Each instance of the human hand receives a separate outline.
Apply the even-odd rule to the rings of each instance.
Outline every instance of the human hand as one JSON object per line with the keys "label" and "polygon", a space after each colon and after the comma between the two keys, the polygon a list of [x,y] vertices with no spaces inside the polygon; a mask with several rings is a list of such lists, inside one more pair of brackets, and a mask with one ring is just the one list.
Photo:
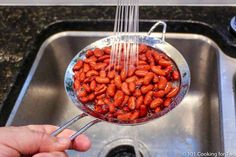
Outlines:
{"label": "human hand", "polygon": [[91,144],[88,138],[84,135],[79,136],[72,142],[67,138],[76,132],[68,129],[65,130],[56,137],[50,136],[50,132],[51,133],[58,128],[56,126],[48,125],[27,125],[29,126],[15,127],[4,127],[0,128],[0,157],[20,157],[23,155],[33,155],[33,157],[67,157],[65,150],[70,149],[81,151],[86,151],[90,148]]}

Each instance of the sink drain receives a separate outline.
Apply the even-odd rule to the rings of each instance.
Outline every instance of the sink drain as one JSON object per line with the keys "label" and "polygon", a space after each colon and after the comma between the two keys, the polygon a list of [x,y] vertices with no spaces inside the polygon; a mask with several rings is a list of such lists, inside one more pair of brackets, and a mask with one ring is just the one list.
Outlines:
{"label": "sink drain", "polygon": [[[133,145],[133,140],[128,138],[124,139],[124,138],[120,139],[117,139],[106,144],[98,155],[98,157],[135,157],[135,151]],[[137,142],[138,148],[138,152],[140,153],[140,157],[150,157],[150,155],[148,151],[146,146],[142,143],[139,141]]]}
{"label": "sink drain", "polygon": [[[121,145],[119,146],[118,146],[110,150],[106,156],[107,157],[135,157],[135,151],[133,146],[129,145]],[[140,153],[140,157],[144,157],[143,156],[141,152],[138,153]]]}

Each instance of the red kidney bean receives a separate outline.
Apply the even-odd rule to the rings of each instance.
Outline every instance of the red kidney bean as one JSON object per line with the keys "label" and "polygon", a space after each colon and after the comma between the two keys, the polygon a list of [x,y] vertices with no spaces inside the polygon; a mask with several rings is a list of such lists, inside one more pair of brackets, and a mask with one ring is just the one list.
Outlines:
{"label": "red kidney bean", "polygon": [[174,80],[179,80],[180,79],[180,75],[178,71],[176,69],[174,72],[173,70],[172,76]]}
{"label": "red kidney bean", "polygon": [[74,82],[73,86],[74,90],[77,90],[81,87],[80,82],[77,78]]}
{"label": "red kidney bean", "polygon": [[128,102],[128,106],[130,110],[134,110],[136,107],[136,103],[135,105],[136,101],[135,96],[134,98],[133,96],[129,98]]}
{"label": "red kidney bean", "polygon": [[144,70],[148,71],[152,68],[151,67],[150,65],[138,65],[137,68],[137,70]]}
{"label": "red kidney bean", "polygon": [[111,63],[110,62],[110,59],[105,59],[103,62],[107,64]]}
{"label": "red kidney bean", "polygon": [[115,95],[114,98],[114,102],[115,106],[120,106],[122,103],[124,99],[124,95],[125,96],[123,92],[120,90],[118,90]]}
{"label": "red kidney bean", "polygon": [[143,70],[139,69],[141,70],[137,70],[135,71],[135,75],[136,75],[140,77],[145,77],[143,76],[147,75],[148,71],[147,70]]}
{"label": "red kidney bean", "polygon": [[164,92],[165,94],[169,93],[172,88],[172,83],[171,82],[167,82],[165,89],[164,87]]}
{"label": "red kidney bean", "polygon": [[[101,86],[98,90],[96,87],[95,91],[95,95],[99,95],[105,93],[107,89],[107,85],[106,87],[104,84],[102,85]],[[97,89],[97,90],[96,91],[96,89]]]}
{"label": "red kidney bean", "polygon": [[133,120],[138,119],[139,115],[139,112],[138,111],[134,111],[130,117],[130,120]]}
{"label": "red kidney bean", "polygon": [[103,70],[101,70],[100,73],[100,77],[101,77],[105,78],[106,76],[106,72]]}
{"label": "red kidney bean", "polygon": [[121,79],[122,78],[118,75],[116,75],[114,79],[114,82],[117,88],[120,89],[121,89],[122,84]]}
{"label": "red kidney bean", "polygon": [[161,89],[165,89],[165,88],[167,84],[167,79],[165,77],[161,76],[159,77],[158,88]]}
{"label": "red kidney bean", "polygon": [[93,57],[86,58],[84,61],[85,63],[96,62],[97,58],[96,56],[91,56]]}
{"label": "red kidney bean", "polygon": [[88,96],[88,100],[91,101],[93,101],[95,97],[95,95],[96,94],[92,93]]}
{"label": "red kidney bean", "polygon": [[94,112],[98,113],[102,113],[102,107],[97,105],[95,105],[94,108]]}
{"label": "red kidney bean", "polygon": [[94,91],[96,87],[96,81],[94,79],[92,82],[91,80],[90,87],[91,91]]}
{"label": "red kidney bean", "polygon": [[116,116],[121,115],[125,113],[123,110],[119,109],[118,108],[114,114],[113,113],[114,117],[118,117]]}
{"label": "red kidney bean", "polygon": [[81,87],[77,92],[77,96],[79,97],[83,97],[87,96],[87,93],[84,88]]}
{"label": "red kidney bean", "polygon": [[72,78],[77,79],[78,79],[80,75],[83,71],[83,69],[78,70],[80,71],[75,71],[74,73],[74,77]]}
{"label": "red kidney bean", "polygon": [[142,94],[145,94],[152,90],[154,87],[154,86],[150,84],[151,85],[143,86],[142,85],[141,90]]}
{"label": "red kidney bean", "polygon": [[84,81],[86,77],[84,72],[81,73],[79,78],[80,82],[83,82]]}
{"label": "red kidney bean", "polygon": [[102,104],[102,113],[105,114],[109,112],[109,108],[108,105],[104,104],[103,106]]}
{"label": "red kidney bean", "polygon": [[155,73],[153,80],[154,83],[158,83],[159,82],[159,78]]}
{"label": "red kidney bean", "polygon": [[82,88],[84,88],[85,91],[89,93],[91,90],[88,84],[84,84],[83,83]]}
{"label": "red kidney bean", "polygon": [[129,112],[130,113],[121,114],[117,116],[117,119],[121,121],[129,121],[132,114]]}
{"label": "red kidney bean", "polygon": [[136,101],[136,109],[139,109],[140,107],[143,103],[144,99],[142,95],[138,97]]}
{"label": "red kidney bean", "polygon": [[159,107],[158,106],[155,110],[155,113],[157,113],[161,112],[161,108]]}
{"label": "red kidney bean", "polygon": [[88,58],[92,56],[94,55],[92,54],[94,54],[92,50],[87,50],[86,55],[87,59]]}
{"label": "red kidney bean", "polygon": [[88,77],[84,79],[83,83],[89,83],[94,80],[94,77]]}
{"label": "red kidney bean", "polygon": [[128,85],[126,82],[123,82],[121,88],[121,89],[126,95],[130,95],[131,94],[129,90]]}
{"label": "red kidney bean", "polygon": [[109,79],[113,79],[115,76],[115,71],[113,70],[111,71],[109,71],[107,76]]}
{"label": "red kidney bean", "polygon": [[96,62],[94,61],[87,63],[90,65],[90,69],[93,69],[94,71],[96,64]]}
{"label": "red kidney bean", "polygon": [[143,61],[146,61],[147,59],[145,54],[141,54],[143,55],[139,55],[139,59]]}
{"label": "red kidney bean", "polygon": [[166,107],[168,107],[170,104],[172,100],[170,99],[172,98],[168,98],[164,101],[163,105]]}
{"label": "red kidney bean", "polygon": [[116,109],[114,104],[112,103],[108,105],[109,107],[109,112],[111,113],[115,113]]}
{"label": "red kidney bean", "polygon": [[110,59],[110,55],[105,55],[100,57],[96,60],[99,62],[101,62],[107,59]]}
{"label": "red kidney bean", "polygon": [[156,91],[155,90],[154,95],[156,98],[158,97],[160,98],[164,97],[165,93],[164,90],[158,90],[160,91]]}
{"label": "red kidney bean", "polygon": [[151,102],[150,107],[152,109],[154,109],[159,106],[163,103],[163,100],[161,98],[157,98],[155,99]]}
{"label": "red kidney bean", "polygon": [[171,73],[173,69],[173,68],[172,64],[171,66],[167,66],[164,70],[166,74],[167,75]]}
{"label": "red kidney bean", "polygon": [[165,71],[160,68],[161,67],[155,66],[151,66],[151,70],[158,75],[163,76],[167,75],[166,74]]}
{"label": "red kidney bean", "polygon": [[89,71],[90,69],[90,68],[89,64],[85,63],[83,66],[83,70],[85,73]]}
{"label": "red kidney bean", "polygon": [[145,105],[141,105],[140,108],[139,117],[146,117],[147,113],[147,109]]}
{"label": "red kidney bean", "polygon": [[142,86],[144,81],[144,79],[142,78],[138,79],[137,79],[135,83],[137,87],[138,86]]}
{"label": "red kidney bean", "polygon": [[156,63],[160,62],[158,61],[162,58],[158,53],[154,53],[152,54],[154,59]]}
{"label": "red kidney bean", "polygon": [[81,60],[77,61],[78,62],[74,65],[73,70],[73,71],[77,71],[81,69],[79,68],[82,68],[83,64],[83,62],[84,61]]}
{"label": "red kidney bean", "polygon": [[94,50],[94,54],[96,57],[100,57],[104,55],[104,54],[103,50],[99,49],[100,48],[95,48]]}
{"label": "red kidney bean", "polygon": [[148,49],[148,47],[146,45],[142,44],[140,44],[139,47],[139,54],[145,53]]}
{"label": "red kidney bean", "polygon": [[146,74],[144,78],[143,84],[146,85],[147,85],[151,82],[154,77],[154,73],[150,72]]}
{"label": "red kidney bean", "polygon": [[132,76],[130,77],[125,80],[127,83],[134,82],[137,80],[137,76]]}
{"label": "red kidney bean", "polygon": [[138,62],[138,66],[141,65],[147,65],[148,63],[146,61],[140,60]]}
{"label": "red kidney bean", "polygon": [[126,73],[125,69],[122,69],[120,73],[121,80],[124,81],[125,81],[125,80],[127,76],[127,71]]}
{"label": "red kidney bean", "polygon": [[177,95],[179,90],[179,87],[173,87],[170,92],[166,95],[167,98],[171,98]]}
{"label": "red kidney bean", "polygon": [[171,62],[167,60],[163,59],[161,59],[158,61],[159,65],[161,65],[163,67],[171,66]]}
{"label": "red kidney bean", "polygon": [[129,77],[130,77],[134,74],[135,70],[135,68],[129,68],[127,75]]}
{"label": "red kidney bean", "polygon": [[104,99],[106,96],[106,94],[99,94],[101,95],[97,94],[96,97],[97,101],[99,99]]}
{"label": "red kidney bean", "polygon": [[112,103],[110,98],[105,98],[104,101],[105,104],[110,105],[108,104]]}
{"label": "red kidney bean", "polygon": [[96,104],[96,105],[100,105],[100,106],[105,104],[104,100],[102,99],[98,99],[97,103]]}
{"label": "red kidney bean", "polygon": [[158,88],[158,84],[155,84],[153,90],[154,91],[158,91],[159,89]]}
{"label": "red kidney bean", "polygon": [[94,68],[95,70],[99,70],[103,69],[108,65],[105,63],[96,63],[96,66]]}
{"label": "red kidney bean", "polygon": [[91,70],[86,73],[86,77],[97,76],[99,73],[95,70]]}
{"label": "red kidney bean", "polygon": [[83,103],[87,103],[89,101],[88,97],[80,97],[79,100]]}
{"label": "red kidney bean", "polygon": [[107,95],[113,97],[114,97],[115,93],[116,86],[113,84],[109,84],[107,90]]}
{"label": "red kidney bean", "polygon": [[125,94],[124,99],[121,106],[124,106],[128,103],[129,97],[130,96],[126,95]]}
{"label": "red kidney bean", "polygon": [[133,93],[135,90],[136,86],[134,82],[130,82],[128,85],[129,91]]}
{"label": "red kidney bean", "polygon": [[144,99],[144,103],[145,105],[149,105],[152,101],[153,100],[152,95],[153,97],[153,91],[149,91],[145,96]]}
{"label": "red kidney bean", "polygon": [[104,84],[108,84],[110,82],[109,78],[106,77],[102,77],[99,76],[95,77],[96,82],[99,83]]}
{"label": "red kidney bean", "polygon": [[150,62],[153,62],[154,60],[154,58],[152,56],[152,50],[148,50],[146,53],[147,60]]}
{"label": "red kidney bean", "polygon": [[124,68],[120,65],[118,65],[114,68],[118,71],[122,71],[120,70]]}
{"label": "red kidney bean", "polygon": [[110,47],[104,47],[103,50],[106,54],[110,55],[111,49]]}

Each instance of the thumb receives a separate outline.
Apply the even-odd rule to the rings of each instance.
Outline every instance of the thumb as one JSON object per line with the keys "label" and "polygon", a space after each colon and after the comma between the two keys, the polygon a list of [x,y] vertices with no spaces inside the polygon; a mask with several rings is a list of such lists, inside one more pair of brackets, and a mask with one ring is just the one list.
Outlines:
{"label": "thumb", "polygon": [[[71,144],[70,140],[66,138],[62,138],[54,137],[51,136],[45,132],[38,131],[32,130],[27,127],[10,127],[2,129],[1,128],[0,134],[0,140],[5,145],[17,151],[21,154],[25,154],[25,155],[38,153],[42,152],[63,151],[69,148],[70,144]],[[5,132],[3,133],[5,134],[1,134],[1,131]],[[1,136],[1,135],[5,135],[3,136]]]}

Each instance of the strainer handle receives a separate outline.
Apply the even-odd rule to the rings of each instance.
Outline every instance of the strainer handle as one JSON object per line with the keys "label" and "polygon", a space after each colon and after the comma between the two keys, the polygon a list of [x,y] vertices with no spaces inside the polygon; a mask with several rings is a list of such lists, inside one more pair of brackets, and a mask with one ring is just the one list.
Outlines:
{"label": "strainer handle", "polygon": [[148,36],[150,36],[153,31],[154,31],[157,26],[162,25],[163,25],[162,35],[161,40],[164,41],[165,41],[165,36],[167,25],[164,21],[159,21],[155,23],[150,29],[148,33]]}
{"label": "strainer handle", "polygon": [[52,136],[56,136],[62,132],[63,130],[67,128],[80,119],[88,115],[84,113],[79,115],[78,115],[74,117],[66,122],[59,126],[60,127],[51,133]]}
{"label": "strainer handle", "polygon": [[75,133],[71,136],[70,137],[71,142],[73,140],[78,136],[84,132],[89,128],[95,124],[99,122],[101,122],[101,120],[100,119],[96,119],[92,121],[91,121],[85,125],[85,126],[80,129]]}
{"label": "strainer handle", "polygon": [[[51,135],[52,136],[56,136],[62,132],[64,130],[80,119],[87,116],[88,115],[84,113],[79,115],[78,115],[74,117],[66,122],[59,126],[59,128],[52,132]],[[95,124],[99,122],[101,122],[101,120],[100,119],[96,119],[92,121],[91,121],[85,125],[85,126],[80,129],[75,133],[69,137],[70,140],[74,140],[74,139],[85,131],[89,128]]]}

